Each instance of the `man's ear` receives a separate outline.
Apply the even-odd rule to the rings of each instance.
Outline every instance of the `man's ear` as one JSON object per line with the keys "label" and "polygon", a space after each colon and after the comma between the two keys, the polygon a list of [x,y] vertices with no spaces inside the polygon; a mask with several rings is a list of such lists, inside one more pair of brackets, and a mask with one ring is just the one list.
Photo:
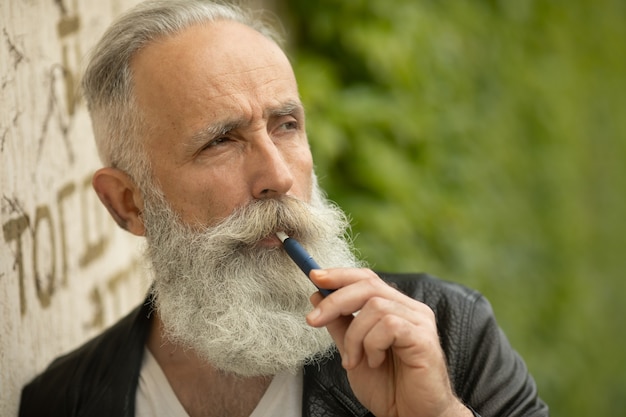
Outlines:
{"label": "man's ear", "polygon": [[145,229],[141,215],[143,208],[143,200],[140,191],[130,177],[124,172],[118,169],[110,167],[106,167],[96,171],[92,180],[92,184],[99,198],[119,226],[133,234],[139,236],[145,235]]}

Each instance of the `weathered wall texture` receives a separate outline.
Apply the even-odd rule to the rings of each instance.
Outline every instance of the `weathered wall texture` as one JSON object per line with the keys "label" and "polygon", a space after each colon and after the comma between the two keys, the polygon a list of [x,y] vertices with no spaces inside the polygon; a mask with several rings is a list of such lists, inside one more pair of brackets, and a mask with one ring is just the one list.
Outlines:
{"label": "weathered wall texture", "polygon": [[0,355],[0,416],[16,416],[21,387],[48,364],[52,358],[99,332],[137,304],[143,296],[148,282],[145,269],[139,262],[141,240],[130,236],[116,227],[91,189],[91,175],[99,164],[84,103],[78,98],[77,89],[84,56],[115,15],[136,2],[129,0],[1,0],[0,5]]}

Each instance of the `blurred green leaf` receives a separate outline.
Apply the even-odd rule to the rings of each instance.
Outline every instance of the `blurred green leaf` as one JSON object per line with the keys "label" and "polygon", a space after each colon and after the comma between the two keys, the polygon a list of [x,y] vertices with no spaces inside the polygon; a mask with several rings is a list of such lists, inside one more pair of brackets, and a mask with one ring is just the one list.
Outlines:
{"label": "blurred green leaf", "polygon": [[308,117],[307,127],[320,181],[331,197],[352,215],[356,245],[365,259],[378,270],[422,270],[477,288],[488,296],[505,331],[527,362],[555,416],[622,415],[626,409],[626,373],[620,369],[626,355],[626,333],[621,322],[624,316],[626,227],[626,104],[626,2],[618,0],[576,1],[490,0],[486,1],[448,0],[352,0],[285,1],[282,5],[292,38],[290,50]]}

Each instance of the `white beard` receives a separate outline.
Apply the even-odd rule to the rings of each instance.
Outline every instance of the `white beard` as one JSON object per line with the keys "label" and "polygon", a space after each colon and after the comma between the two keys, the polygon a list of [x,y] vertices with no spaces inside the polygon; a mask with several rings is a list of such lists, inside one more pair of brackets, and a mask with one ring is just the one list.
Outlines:
{"label": "white beard", "polygon": [[332,352],[333,342],[326,329],[316,329],[305,323],[305,316],[311,309],[309,296],[317,290],[281,248],[268,248],[257,245],[260,240],[282,230],[296,237],[308,250],[322,267],[359,266],[346,237],[348,223],[342,211],[324,198],[315,181],[311,205],[289,197],[256,201],[238,210],[216,226],[199,228],[183,224],[158,191],[152,190],[146,193],[144,216],[148,243],[147,256],[153,265],[155,306],[163,323],[166,337],[175,344],[192,350],[217,369],[242,376],[273,375],[283,371],[296,372],[303,364],[323,358]]}

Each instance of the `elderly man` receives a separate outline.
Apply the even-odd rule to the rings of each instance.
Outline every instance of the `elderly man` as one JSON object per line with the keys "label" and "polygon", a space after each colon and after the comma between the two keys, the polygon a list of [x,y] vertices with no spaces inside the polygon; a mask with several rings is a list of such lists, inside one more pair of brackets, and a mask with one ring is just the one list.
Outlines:
{"label": "elderly man", "polygon": [[[83,82],[99,151],[105,167],[96,172],[92,181],[96,192],[116,222],[128,232],[145,237],[155,280],[145,303],[107,331],[75,351],[57,359],[23,390],[20,416],[422,416],[542,416],[549,415],[522,360],[514,353],[497,325],[487,302],[476,292],[423,275],[378,275],[360,265],[345,237],[347,222],[341,211],[326,200],[317,185],[305,129],[305,117],[292,68],[271,30],[260,20],[236,8],[197,0],[143,3],[114,23],[95,49]],[[324,268],[311,271],[310,278],[317,287],[335,290],[325,299],[286,254],[276,233],[283,231],[297,238]]]}

